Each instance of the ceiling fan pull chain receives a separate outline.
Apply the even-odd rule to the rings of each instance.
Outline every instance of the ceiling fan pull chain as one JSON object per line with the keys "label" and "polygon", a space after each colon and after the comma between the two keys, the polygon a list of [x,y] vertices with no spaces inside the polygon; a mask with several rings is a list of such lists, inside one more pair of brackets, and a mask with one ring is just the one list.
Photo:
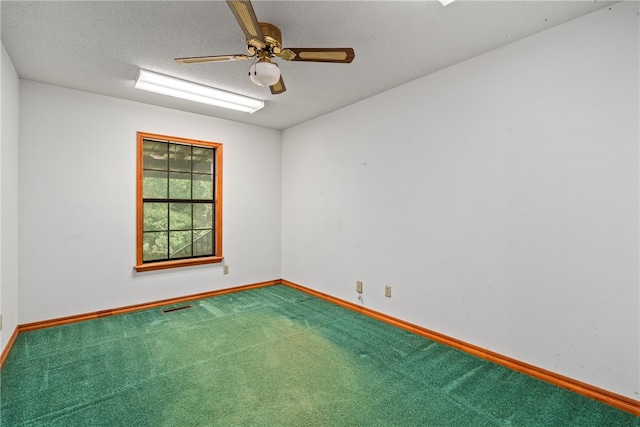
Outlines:
{"label": "ceiling fan pull chain", "polygon": [[251,77],[251,69],[253,68],[254,70],[254,75],[258,75],[257,74],[256,68],[252,67],[254,66],[257,61],[257,59],[259,58],[255,57],[252,64],[249,69],[248,76]]}

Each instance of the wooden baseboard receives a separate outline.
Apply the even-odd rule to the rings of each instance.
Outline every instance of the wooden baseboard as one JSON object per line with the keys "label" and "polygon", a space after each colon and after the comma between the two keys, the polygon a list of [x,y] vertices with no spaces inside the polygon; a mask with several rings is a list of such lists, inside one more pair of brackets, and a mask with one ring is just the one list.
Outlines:
{"label": "wooden baseboard", "polygon": [[588,397],[633,414],[640,417],[640,401],[635,400],[556,373],[500,354],[407,322],[350,302],[328,295],[283,279],[280,283],[360,313],[432,340],[460,350],[530,376]]}
{"label": "wooden baseboard", "polygon": [[0,356],[0,367],[1,369],[19,333],[88,320],[120,314],[143,310],[165,305],[173,304],[207,298],[220,295],[252,289],[280,284],[282,280],[271,280],[252,284],[239,286],[173,298],[109,309],[69,316],[46,320],[39,321],[18,325]]}
{"label": "wooden baseboard", "polygon": [[18,329],[20,333],[49,327],[56,326],[104,317],[148,309],[166,305],[207,298],[220,295],[252,289],[280,284],[282,280],[274,280],[270,281],[262,282],[252,284],[194,294],[180,297],[172,298],[117,308],[98,311],[63,317],[18,325]]}
{"label": "wooden baseboard", "polygon": [[11,349],[14,343],[18,336],[19,332],[19,328],[17,327],[16,327],[13,332],[5,347],[0,355],[0,368],[2,367],[5,361],[8,356]]}
{"label": "wooden baseboard", "polygon": [[599,401],[640,417],[640,401],[635,400],[553,372],[511,358],[477,346],[410,323],[367,308],[300,285],[283,279],[257,283],[146,303],[64,317],[18,325],[15,329],[0,357],[0,369],[4,363],[19,333],[60,325],[153,308],[160,306],[207,298],[220,295],[279,284],[285,285],[400,328],[432,340],[441,343],[514,370]]}

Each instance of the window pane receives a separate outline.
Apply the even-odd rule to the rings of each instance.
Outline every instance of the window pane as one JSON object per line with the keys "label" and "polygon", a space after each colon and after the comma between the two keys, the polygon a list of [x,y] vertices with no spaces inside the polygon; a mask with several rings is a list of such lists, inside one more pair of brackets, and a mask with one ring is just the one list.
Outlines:
{"label": "window pane", "polygon": [[187,257],[192,256],[192,231],[170,231],[169,234],[169,248],[170,254],[169,258],[176,258]]}
{"label": "window pane", "polygon": [[210,148],[200,147],[194,146],[193,149],[192,160],[193,158],[193,172],[196,173],[213,174],[213,169],[214,149]]}
{"label": "window pane", "polygon": [[193,256],[213,255],[213,230],[198,230],[194,231],[193,252]]}
{"label": "window pane", "polygon": [[192,205],[189,203],[171,203],[170,206],[169,220],[170,230],[190,230],[192,227]]}
{"label": "window pane", "polygon": [[193,229],[211,229],[213,224],[213,203],[193,203]]}
{"label": "window pane", "polygon": [[191,174],[187,173],[177,173],[171,172],[169,178],[169,198],[174,199],[191,199]]}
{"label": "window pane", "polygon": [[213,175],[203,175],[193,174],[193,199],[204,199],[213,200]]}
{"label": "window pane", "polygon": [[153,171],[149,171],[145,170],[143,180],[143,198],[160,198],[164,199],[167,198],[167,191],[168,177],[167,172]]}
{"label": "window pane", "polygon": [[145,232],[143,235],[143,261],[147,261],[167,259],[168,239],[168,232]]}
{"label": "window pane", "polygon": [[143,215],[144,231],[168,231],[168,203],[153,203],[145,202],[143,205]]}
{"label": "window pane", "polygon": [[169,170],[179,172],[191,172],[191,146],[187,145],[173,144],[169,144]]}
{"label": "window pane", "polygon": [[160,142],[151,140],[144,140],[143,145],[143,169],[167,170],[168,160],[168,144],[164,142]]}

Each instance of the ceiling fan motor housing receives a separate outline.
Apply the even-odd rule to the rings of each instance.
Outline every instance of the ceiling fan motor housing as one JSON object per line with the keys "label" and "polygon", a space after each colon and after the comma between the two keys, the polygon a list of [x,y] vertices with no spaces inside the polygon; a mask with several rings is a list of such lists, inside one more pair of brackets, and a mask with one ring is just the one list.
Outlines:
{"label": "ceiling fan motor housing", "polygon": [[[252,54],[262,51],[267,51],[270,56],[281,54],[282,46],[282,40],[280,28],[272,24],[264,22],[260,22],[259,25],[264,39],[263,41],[251,39],[247,41],[247,49]],[[263,45],[266,44],[266,47]]]}

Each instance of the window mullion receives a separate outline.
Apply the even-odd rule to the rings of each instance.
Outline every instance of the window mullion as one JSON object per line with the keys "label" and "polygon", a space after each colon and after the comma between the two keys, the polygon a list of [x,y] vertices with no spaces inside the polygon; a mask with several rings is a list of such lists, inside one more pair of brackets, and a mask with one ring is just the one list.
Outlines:
{"label": "window mullion", "polygon": [[193,164],[194,155],[193,151],[195,147],[191,146],[190,155],[191,153],[190,166],[190,176],[191,184],[190,188],[191,192],[190,196],[191,214],[190,222],[191,226],[191,256],[194,256],[194,204],[193,199],[194,199],[193,195],[194,189],[194,178],[193,180],[194,175]]}
{"label": "window mullion", "polygon": [[171,224],[170,200],[170,166],[171,158],[170,143],[168,142],[166,143],[167,149],[167,153],[166,172],[167,180],[166,184],[167,212],[167,229],[166,233],[167,237],[166,242],[167,242],[166,253],[166,259],[169,260],[170,258],[170,246],[171,232],[170,234]]}

